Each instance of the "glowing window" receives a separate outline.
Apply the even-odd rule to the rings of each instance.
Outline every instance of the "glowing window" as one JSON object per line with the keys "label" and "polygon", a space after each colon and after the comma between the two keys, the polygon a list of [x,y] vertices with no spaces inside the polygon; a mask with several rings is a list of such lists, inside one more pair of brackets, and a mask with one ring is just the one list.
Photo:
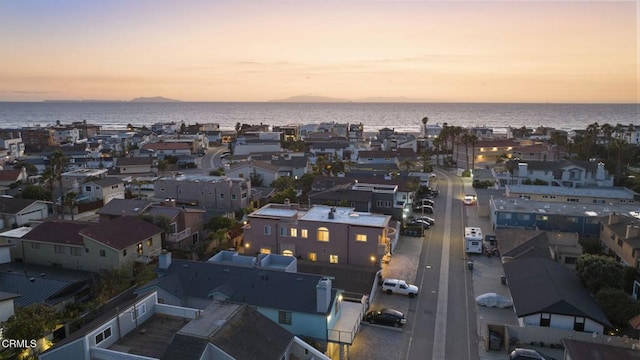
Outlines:
{"label": "glowing window", "polygon": [[293,237],[297,237],[297,228],[291,228],[290,231],[290,236]]}
{"label": "glowing window", "polygon": [[294,256],[293,252],[290,250],[283,250],[282,253],[282,255],[287,256]]}
{"label": "glowing window", "polygon": [[367,241],[367,235],[365,234],[356,234],[356,241],[365,242]]}
{"label": "glowing window", "polygon": [[308,238],[308,230],[306,229],[301,229],[301,237],[304,238]]}
{"label": "glowing window", "polygon": [[338,255],[330,255],[330,263],[335,264],[339,263],[338,262]]}
{"label": "glowing window", "polygon": [[317,254],[313,252],[309,252],[311,253],[308,253],[308,260],[311,261],[317,261]]}
{"label": "glowing window", "polygon": [[329,240],[329,231],[328,229],[324,227],[320,227],[317,231],[317,240],[320,241],[328,242]]}

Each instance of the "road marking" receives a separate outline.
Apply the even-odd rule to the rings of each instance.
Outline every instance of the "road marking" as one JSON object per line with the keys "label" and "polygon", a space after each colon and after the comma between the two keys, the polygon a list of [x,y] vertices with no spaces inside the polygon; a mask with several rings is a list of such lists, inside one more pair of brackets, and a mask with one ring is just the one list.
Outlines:
{"label": "road marking", "polygon": [[[431,358],[434,360],[445,359],[446,331],[447,324],[448,296],[449,265],[450,259],[450,235],[451,231],[450,226],[445,226],[443,237],[443,243],[440,272],[439,285],[438,287],[439,291],[438,295],[433,344],[433,350]],[[451,224],[451,211],[447,211],[445,215],[445,224]],[[452,200],[453,196],[449,196],[447,199],[446,209],[450,209],[452,205]],[[448,181],[447,189],[447,193],[452,194],[452,181]],[[444,176],[449,180],[448,176]]]}

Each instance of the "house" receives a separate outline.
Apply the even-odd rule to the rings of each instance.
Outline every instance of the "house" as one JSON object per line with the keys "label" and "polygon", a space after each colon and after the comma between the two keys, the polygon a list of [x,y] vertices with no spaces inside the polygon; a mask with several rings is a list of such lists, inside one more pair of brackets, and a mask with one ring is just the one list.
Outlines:
{"label": "house", "polygon": [[63,188],[68,189],[72,189],[76,186],[83,184],[88,180],[93,179],[99,179],[106,178],[108,170],[106,169],[96,169],[81,168],[66,172],[61,174],[61,179]]}
{"label": "house", "polygon": [[249,178],[235,178],[199,175],[180,175],[173,177],[163,177],[158,179],[154,187],[154,196],[163,199],[170,198],[175,200],[178,204],[195,204],[204,209],[241,210],[249,205],[249,196],[251,193],[251,183]]}
{"label": "house", "polygon": [[[232,164],[229,169],[225,170],[225,175],[234,178],[242,178],[250,180],[254,179],[257,181],[253,181],[252,180],[252,185],[261,186],[270,186],[272,182],[278,178],[279,176],[278,172],[279,168],[267,162],[254,160],[255,161],[239,162]],[[255,185],[254,182],[258,182]]]}
{"label": "house", "polygon": [[259,152],[281,152],[282,150],[279,139],[273,139],[275,140],[267,139],[256,138],[246,137],[238,137],[233,144],[232,151],[234,155],[248,155],[252,153]]}
{"label": "house", "polygon": [[80,186],[80,195],[77,199],[78,203],[82,200],[92,202],[98,200],[103,200],[103,204],[106,204],[114,199],[125,199],[125,187],[123,182],[121,179],[114,177],[107,177],[105,178],[99,179],[86,182]]}
{"label": "house", "polygon": [[577,258],[584,252],[579,242],[579,238],[576,233],[553,232],[536,230],[520,229],[495,229],[495,235],[501,258],[506,262],[515,259],[538,257],[552,260],[569,268],[574,269]]}
{"label": "house", "polygon": [[102,126],[93,124],[88,124],[86,120],[81,121],[76,121],[71,124],[74,128],[78,129],[80,139],[88,139],[99,134]]}
{"label": "house", "polygon": [[180,249],[191,248],[195,245],[199,244],[203,238],[204,218],[205,210],[188,207],[177,207],[174,200],[170,199],[159,205],[153,205],[146,210],[146,214],[154,216],[162,216],[169,219],[170,231],[165,234],[164,249]]}
{"label": "house", "polygon": [[75,270],[64,269],[48,266],[33,265],[20,262],[10,262],[0,264],[0,292],[4,292],[4,301],[1,312],[5,313],[34,304],[46,304],[52,306],[59,312],[63,311],[66,305],[86,301],[90,293],[91,276],[88,272]]}
{"label": "house", "polygon": [[14,184],[18,182],[27,183],[28,181],[28,177],[25,166],[20,169],[14,169],[0,170],[0,186],[8,186]]}
{"label": "house", "polygon": [[151,201],[139,199],[125,199],[115,198],[106,204],[97,211],[101,222],[114,219],[114,218],[124,216],[137,216],[143,213],[152,205]]}
{"label": "house", "polygon": [[17,158],[24,156],[25,150],[25,146],[23,141],[19,130],[5,129],[0,131],[0,147],[8,150],[8,160],[14,160]]}
{"label": "house", "polygon": [[0,197],[0,229],[5,228],[19,227],[34,222],[41,221],[48,218],[49,216],[48,208],[50,203],[45,201],[37,200],[13,198]]}
{"label": "house", "polygon": [[596,302],[582,285],[575,272],[549,259],[536,257],[532,258],[521,259],[505,262],[503,266],[505,274],[513,300],[514,307],[520,326],[536,326],[603,334],[605,329],[613,327]]}
{"label": "house", "polygon": [[161,249],[161,237],[162,229],[152,224],[134,217],[125,216],[99,223],[76,222],[61,220],[52,220],[44,222],[22,237],[16,247],[20,248],[17,252],[23,262],[29,264],[46,265],[92,272],[124,268],[132,265],[136,262],[146,263],[159,254]]}
{"label": "house", "polygon": [[[328,354],[343,345],[350,345],[358,332],[364,310],[363,303],[345,301],[341,295],[343,290],[333,288],[331,279],[322,276],[288,271],[284,271],[280,268],[263,266],[266,257],[282,258],[282,256],[268,255],[251,259],[246,265],[240,264],[190,261],[186,260],[171,260],[170,253],[163,253],[159,259],[159,277],[141,288],[137,292],[157,291],[158,301],[168,305],[205,309],[214,301],[221,301],[249,305],[276,324],[297,336],[309,337],[327,346]],[[276,259],[273,263],[281,263]]]}
{"label": "house", "polygon": [[[245,305],[219,302],[212,302],[204,309],[197,309],[173,306],[160,303],[156,292],[150,292],[122,304],[86,326],[68,338],[54,345],[39,356],[40,360],[95,359],[117,358],[122,359],[166,359],[203,360],[226,359],[232,360],[255,359],[276,360],[289,359],[312,360],[310,359],[328,360],[329,358],[302,340],[274,323],[249,306]],[[248,338],[252,341],[237,341],[241,338]]]}
{"label": "house", "polygon": [[0,323],[2,323],[9,319],[9,318],[15,314],[15,307],[14,300],[22,295],[19,294],[1,291],[0,292]]}
{"label": "house", "polygon": [[512,167],[511,184],[515,181],[518,183],[529,182],[542,181],[551,186],[572,187],[595,186],[600,186],[609,187],[613,186],[614,177],[606,171],[602,162],[584,161],[571,161],[567,160],[553,161],[521,161],[511,160],[512,164],[508,166]]}
{"label": "house", "polygon": [[149,156],[145,157],[121,157],[115,159],[115,168],[119,174],[148,174],[152,173],[152,168],[154,164],[154,159]]}
{"label": "house", "polygon": [[489,139],[485,140],[479,140],[474,143],[467,146],[462,142],[452,145],[452,157],[459,168],[465,168],[467,156],[469,160],[468,164],[477,168],[484,168],[488,165],[494,165],[500,158],[504,157],[511,158],[513,149],[521,145],[519,142],[508,139]]}
{"label": "house", "polygon": [[639,194],[625,187],[619,187],[591,186],[578,188],[540,185],[520,185],[514,184],[505,186],[505,195],[509,198],[518,198],[526,200],[541,201],[552,203],[574,203],[585,204],[616,205],[632,205],[637,203],[636,199],[640,198]]}
{"label": "house", "polygon": [[25,147],[25,151],[30,152],[41,152],[45,149],[53,146],[60,145],[56,141],[55,135],[55,131],[50,128],[32,127],[26,127],[21,129],[21,133]]}
{"label": "house", "polygon": [[166,142],[161,141],[157,142],[147,143],[142,145],[142,149],[147,150],[153,151],[156,156],[161,159],[167,156],[190,155],[191,153],[191,148],[188,143],[178,142]]}
{"label": "house", "polygon": [[371,212],[373,205],[373,192],[364,192],[352,189],[354,183],[350,183],[336,186],[330,189],[309,194],[309,203],[312,205],[348,206],[359,212]]}
{"label": "house", "polygon": [[512,157],[521,161],[558,161],[569,156],[565,150],[549,144],[535,143],[530,145],[515,147],[512,152]]}
{"label": "house", "polygon": [[613,212],[605,216],[600,217],[601,230],[599,240],[605,251],[626,266],[636,267],[636,269],[640,268],[640,219]]}
{"label": "house", "polygon": [[306,211],[298,210],[295,205],[287,204],[282,205],[270,203],[248,215],[248,222],[243,229],[245,250],[258,253],[297,256],[310,260],[335,264],[348,264],[366,266],[378,266],[380,261],[391,249],[391,236],[397,232],[389,226],[390,216],[386,215],[357,212],[351,208],[316,205]]}

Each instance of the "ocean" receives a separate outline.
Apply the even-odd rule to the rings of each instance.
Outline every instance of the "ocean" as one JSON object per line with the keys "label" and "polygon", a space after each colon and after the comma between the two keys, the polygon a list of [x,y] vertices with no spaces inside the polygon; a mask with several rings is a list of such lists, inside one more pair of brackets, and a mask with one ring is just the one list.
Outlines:
{"label": "ocean", "polygon": [[363,123],[366,132],[372,132],[384,127],[394,128],[397,132],[419,132],[422,118],[429,117],[429,124],[448,124],[462,127],[481,126],[497,129],[505,129],[509,126],[534,128],[542,126],[567,130],[583,129],[594,122],[640,126],[640,104],[529,104],[501,103],[286,103],[264,102],[184,102],[162,103],[118,102],[0,102],[0,128],[53,125],[58,121],[63,124],[86,120],[87,123],[100,125],[105,129],[125,129],[128,123],[137,126],[149,126],[157,122],[218,123],[223,130],[233,130],[236,123],[280,125],[328,122],[349,123]]}

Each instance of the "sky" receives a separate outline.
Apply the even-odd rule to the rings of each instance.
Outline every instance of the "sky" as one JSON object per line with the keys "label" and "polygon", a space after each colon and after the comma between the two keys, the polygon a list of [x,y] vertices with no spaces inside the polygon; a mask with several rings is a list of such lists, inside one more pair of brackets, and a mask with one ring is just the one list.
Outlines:
{"label": "sky", "polygon": [[434,102],[633,103],[640,102],[639,28],[640,8],[638,1],[478,1],[274,0],[253,1],[235,0],[94,0],[19,0],[0,3],[0,101],[83,100],[128,100],[138,97],[162,96],[185,101],[265,101],[303,95],[356,100],[373,97],[402,98]]}

